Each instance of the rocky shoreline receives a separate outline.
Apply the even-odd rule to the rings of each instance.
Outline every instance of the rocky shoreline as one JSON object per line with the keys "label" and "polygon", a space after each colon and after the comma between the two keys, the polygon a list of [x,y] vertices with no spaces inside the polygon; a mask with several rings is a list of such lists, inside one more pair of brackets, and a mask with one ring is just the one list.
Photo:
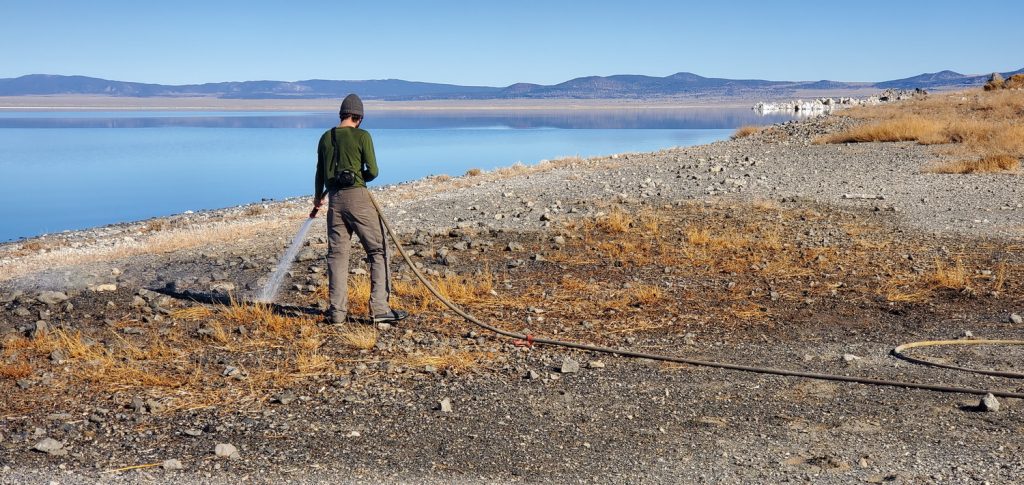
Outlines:
{"label": "rocky shoreline", "polygon": [[[1024,470],[1014,430],[1024,427],[1018,400],[1001,398],[997,411],[972,396],[860,386],[679,366],[517,343],[492,337],[427,304],[405,323],[376,328],[377,341],[361,351],[344,344],[338,332],[308,323],[299,330],[300,344],[322,332],[316,349],[332,370],[301,373],[282,384],[257,383],[254,370],[289,346],[251,347],[261,328],[242,318],[226,328],[198,316],[219,312],[228,298],[257,292],[310,207],[305,197],[52,235],[0,245],[0,390],[7,398],[0,407],[0,483],[274,482],[375,483],[690,483],[1013,482]],[[468,301],[479,314],[507,329],[704,359],[967,386],[1016,389],[1016,381],[916,366],[889,356],[892,346],[914,340],[964,337],[1021,338],[1022,195],[1017,175],[936,175],[921,170],[943,155],[933,147],[909,143],[818,145],[812,139],[855,123],[837,115],[770,126],[750,136],[696,147],[553,161],[452,178],[442,176],[373,190],[425,273],[448,282],[490,281],[490,289]],[[150,392],[133,381],[86,395],[90,379],[71,379],[94,361],[113,354],[113,367],[146,360],[140,350],[151,337],[161,354],[186,350],[177,365],[195,365],[211,396],[192,395],[184,384]],[[291,273],[280,313],[312,316],[323,308],[324,224],[321,218]],[[970,287],[937,290],[922,300],[898,278],[925,282],[927,264],[967,257]],[[999,369],[1020,361],[1021,348],[1007,347],[994,356],[984,352],[941,355]],[[45,348],[40,341],[56,330],[109,354],[91,354],[76,347]],[[423,357],[471,356],[466,367],[445,366]],[[792,267],[761,259],[786,254]],[[396,282],[413,283],[399,262]],[[658,232],[659,241],[644,241],[644,231]],[[35,367],[19,367],[26,354]]]}

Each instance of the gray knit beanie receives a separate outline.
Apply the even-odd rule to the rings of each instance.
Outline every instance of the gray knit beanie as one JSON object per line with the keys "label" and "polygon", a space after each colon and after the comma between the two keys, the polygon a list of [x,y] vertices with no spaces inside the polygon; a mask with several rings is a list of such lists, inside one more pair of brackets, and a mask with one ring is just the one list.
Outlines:
{"label": "gray knit beanie", "polygon": [[357,115],[362,117],[364,113],[363,108],[363,104],[360,98],[355,94],[349,94],[344,99],[340,107],[339,114],[342,118],[346,115]]}

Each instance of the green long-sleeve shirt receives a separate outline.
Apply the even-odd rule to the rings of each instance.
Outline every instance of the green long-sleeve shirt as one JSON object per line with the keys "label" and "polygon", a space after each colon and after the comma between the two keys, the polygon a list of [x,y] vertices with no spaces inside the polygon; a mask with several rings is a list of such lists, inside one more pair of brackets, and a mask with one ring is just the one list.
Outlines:
{"label": "green long-sleeve shirt", "polygon": [[[377,177],[378,172],[372,139],[367,131],[352,127],[336,127],[325,132],[320,138],[317,151],[318,157],[314,195],[322,194],[325,188],[330,191],[340,188],[335,186],[334,179],[336,174],[345,169],[352,171],[355,175],[355,182],[352,187],[365,187],[366,183]],[[337,165],[335,163],[335,148],[332,142],[332,131],[334,132],[338,151]]]}

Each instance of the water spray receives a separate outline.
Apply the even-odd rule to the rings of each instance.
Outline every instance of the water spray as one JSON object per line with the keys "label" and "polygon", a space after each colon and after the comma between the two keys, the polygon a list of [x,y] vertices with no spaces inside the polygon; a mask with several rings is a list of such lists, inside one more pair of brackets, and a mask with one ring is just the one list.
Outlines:
{"label": "water spray", "polygon": [[260,294],[256,297],[256,301],[263,303],[272,303],[276,298],[284,279],[284,277],[290,268],[318,213],[319,207],[314,207],[307,218],[303,223],[298,232],[291,242],[287,250],[281,258],[276,267],[271,277],[266,284]]}

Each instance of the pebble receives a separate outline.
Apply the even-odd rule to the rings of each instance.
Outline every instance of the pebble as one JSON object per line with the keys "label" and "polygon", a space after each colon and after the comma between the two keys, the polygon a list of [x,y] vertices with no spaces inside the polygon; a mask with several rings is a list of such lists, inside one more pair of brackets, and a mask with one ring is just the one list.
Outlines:
{"label": "pebble", "polygon": [[988,412],[998,412],[1000,409],[1000,403],[996,397],[990,393],[984,396],[981,400],[978,407],[983,411]]}
{"label": "pebble", "polygon": [[295,394],[291,391],[286,391],[275,397],[274,401],[280,404],[286,405],[295,402],[296,398]]}
{"label": "pebble", "polygon": [[39,294],[36,298],[39,302],[49,305],[55,305],[63,302],[69,299],[68,295],[62,292],[50,291],[44,291]]}
{"label": "pebble", "polygon": [[117,286],[114,284],[101,284],[92,287],[91,290],[94,292],[113,292],[117,290]]}
{"label": "pebble", "polygon": [[33,450],[53,455],[63,454],[67,452],[63,448],[64,444],[52,438],[46,438],[34,444]]}
{"label": "pebble", "polygon": [[605,364],[602,361],[598,360],[593,360],[588,363],[588,367],[592,369],[600,369],[605,368]]}
{"label": "pebble", "polygon": [[180,470],[185,469],[183,465],[180,460],[174,459],[164,460],[161,464],[161,468],[168,471]]}
{"label": "pebble", "polygon": [[217,282],[210,285],[210,291],[217,293],[227,293],[235,291],[236,287],[235,283],[222,281],[221,282]]}
{"label": "pebble", "polygon": [[36,338],[37,336],[44,335],[48,332],[49,328],[49,324],[44,320],[37,320],[33,325],[28,335],[32,338]]}
{"label": "pebble", "polygon": [[215,447],[214,451],[216,456],[220,458],[227,458],[233,460],[237,460],[241,458],[241,457],[237,449],[234,445],[225,443],[218,443]]}
{"label": "pebble", "polygon": [[541,375],[537,372],[533,370],[531,370],[527,372],[526,378],[532,380],[536,380],[541,378]]}
{"label": "pebble", "polygon": [[1020,325],[1020,324],[1024,324],[1024,317],[1016,313],[1012,313],[1009,318],[1009,321],[1012,323]]}
{"label": "pebble", "polygon": [[453,410],[451,402],[449,398],[444,398],[439,402],[439,406],[438,408],[441,412],[446,413],[451,413]]}
{"label": "pebble", "polygon": [[575,360],[569,357],[563,359],[560,369],[561,374],[568,374],[575,373],[579,372],[580,368],[580,364]]}
{"label": "pebble", "polygon": [[842,358],[845,362],[850,363],[857,361],[862,359],[862,358],[853,354],[851,354],[847,353],[842,356]]}

